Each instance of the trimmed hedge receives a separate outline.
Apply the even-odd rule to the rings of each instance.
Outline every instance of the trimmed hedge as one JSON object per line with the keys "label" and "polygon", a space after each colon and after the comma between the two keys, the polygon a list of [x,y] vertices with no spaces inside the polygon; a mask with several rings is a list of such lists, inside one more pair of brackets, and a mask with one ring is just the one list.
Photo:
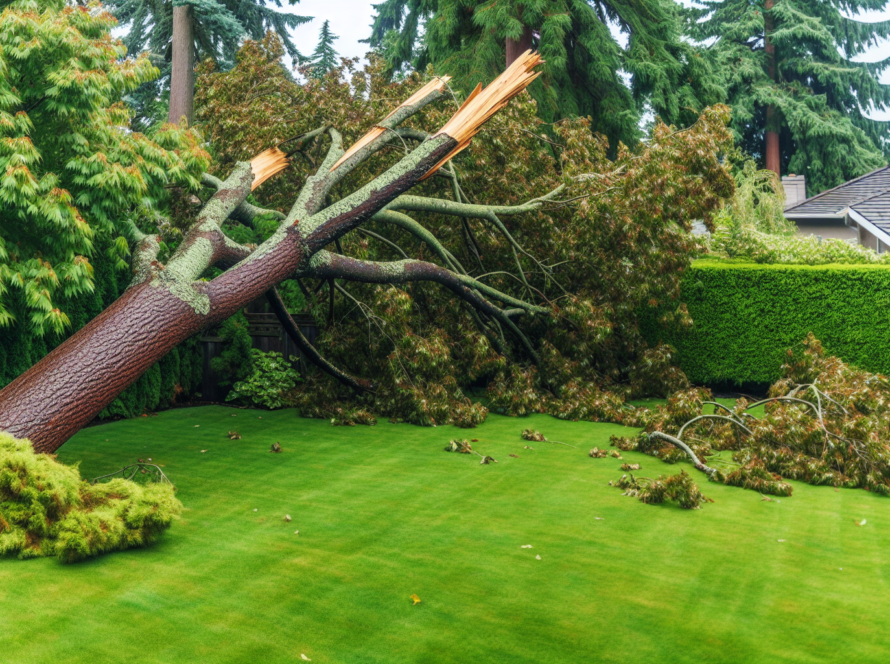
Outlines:
{"label": "trimmed hedge", "polygon": [[[142,376],[100,414],[100,418],[131,417],[169,405],[177,395],[190,396],[200,384],[203,370],[202,352],[197,338],[193,338],[176,347]],[[13,327],[0,329],[0,388],[6,385],[41,359],[67,337],[58,337],[50,333],[40,339],[28,331],[26,315],[17,315],[18,322]],[[95,291],[73,298],[59,298],[61,308],[70,316],[72,333],[82,327],[116,299],[126,287],[130,278],[129,271],[115,270],[106,257],[98,252],[94,262]]]}
{"label": "trimmed hedge", "polygon": [[890,267],[875,265],[773,265],[703,260],[695,262],[683,279],[681,301],[686,303],[694,323],[692,330],[667,333],[656,324],[654,314],[644,318],[643,331],[650,343],[663,341],[676,347],[680,366],[694,384],[743,383],[773,383],[779,376],[786,349],[800,343],[810,331],[820,340],[827,352],[865,370],[890,375]]}

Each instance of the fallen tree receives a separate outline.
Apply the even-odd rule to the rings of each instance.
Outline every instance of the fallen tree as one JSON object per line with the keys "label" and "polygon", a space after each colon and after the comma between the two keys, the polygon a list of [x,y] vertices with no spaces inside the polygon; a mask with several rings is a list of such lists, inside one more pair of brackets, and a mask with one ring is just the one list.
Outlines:
{"label": "fallen tree", "polygon": [[[442,285],[469,305],[481,327],[499,325],[529,344],[514,322],[519,316],[549,313],[550,308],[513,297],[459,271],[421,260],[374,262],[350,257],[325,249],[372,218],[398,218],[407,229],[436,249],[436,241],[420,228],[396,216],[399,209],[429,209],[445,215],[510,214],[511,208],[465,204],[401,195],[431,175],[467,146],[481,126],[533,81],[540,57],[528,52],[485,89],[478,88],[438,132],[426,136],[395,165],[333,204],[327,194],[364,160],[394,140],[401,140],[400,125],[423,107],[443,97],[448,79],[434,79],[405,101],[347,151],[336,128],[325,125],[287,142],[292,153],[324,134],[329,138],[327,153],[315,173],[307,181],[287,214],[259,208],[245,201],[252,190],[288,166],[288,155],[276,146],[250,161],[238,163],[224,180],[205,175],[204,182],[216,190],[188,228],[179,247],[166,262],[160,262],[161,244],[158,238],[129,225],[133,246],[133,284],[113,305],[0,392],[0,430],[31,440],[37,451],[53,452],[178,343],[207,327],[224,320],[286,279],[306,277],[387,284],[427,281]],[[264,214],[278,218],[275,234],[258,246],[240,245],[229,238],[220,227],[230,217],[248,225]],[[363,382],[323,361],[321,367],[352,386],[361,387]],[[519,208],[532,209],[559,194],[559,188]],[[200,278],[211,265],[223,268],[222,274],[206,282]],[[445,251],[440,250],[445,265],[454,265]]]}

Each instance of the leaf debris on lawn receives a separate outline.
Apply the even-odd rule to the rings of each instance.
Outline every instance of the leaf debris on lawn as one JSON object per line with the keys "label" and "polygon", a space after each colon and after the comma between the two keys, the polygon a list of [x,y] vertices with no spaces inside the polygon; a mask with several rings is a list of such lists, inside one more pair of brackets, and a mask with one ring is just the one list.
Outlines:
{"label": "leaf debris on lawn", "polygon": [[421,602],[421,600],[417,594],[412,594],[409,598],[413,600],[413,605],[415,605]]}
{"label": "leaf debris on lawn", "polygon": [[230,440],[239,440],[242,438],[240,434],[236,431],[229,431],[227,435]]}

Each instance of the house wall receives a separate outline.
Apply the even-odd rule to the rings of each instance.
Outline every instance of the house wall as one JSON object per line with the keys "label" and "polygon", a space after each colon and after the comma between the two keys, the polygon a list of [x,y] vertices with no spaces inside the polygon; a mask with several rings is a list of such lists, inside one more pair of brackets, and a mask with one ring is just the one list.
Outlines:
{"label": "house wall", "polygon": [[846,225],[840,220],[835,221],[831,220],[815,220],[811,221],[796,221],[797,230],[800,235],[816,235],[825,238],[829,238],[840,239],[852,242],[859,242],[859,234],[857,229]]}
{"label": "house wall", "polygon": [[858,230],[859,243],[863,246],[870,248],[880,253],[882,253],[887,250],[887,246],[883,243],[879,241],[877,237],[867,230],[861,227]]}

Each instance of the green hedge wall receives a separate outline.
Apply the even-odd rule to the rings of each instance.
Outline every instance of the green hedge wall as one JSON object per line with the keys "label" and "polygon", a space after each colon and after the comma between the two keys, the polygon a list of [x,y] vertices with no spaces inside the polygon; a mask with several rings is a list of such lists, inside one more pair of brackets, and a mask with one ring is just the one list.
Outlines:
{"label": "green hedge wall", "polygon": [[[126,390],[99,415],[103,418],[131,417],[169,405],[179,391],[184,396],[190,396],[200,384],[203,368],[201,348],[196,337],[180,345],[163,358]],[[49,333],[42,338],[32,335],[27,328],[26,315],[17,315],[18,323],[12,327],[0,329],[0,387],[4,386],[36,363],[64,339]],[[60,308],[67,312],[71,320],[72,332],[81,328],[120,295],[126,287],[130,277],[127,271],[114,270],[109,261],[100,255],[94,261],[95,291],[76,298],[60,299]]]}
{"label": "green hedge wall", "polygon": [[707,261],[695,262],[683,279],[682,299],[688,306],[694,325],[691,330],[667,334],[655,324],[655,314],[644,321],[643,330],[649,342],[666,341],[677,349],[681,367],[694,384],[737,383],[771,383],[778,378],[786,349],[800,343],[810,331],[821,341],[826,351],[864,369],[890,375],[890,267],[865,265],[793,266]]}

